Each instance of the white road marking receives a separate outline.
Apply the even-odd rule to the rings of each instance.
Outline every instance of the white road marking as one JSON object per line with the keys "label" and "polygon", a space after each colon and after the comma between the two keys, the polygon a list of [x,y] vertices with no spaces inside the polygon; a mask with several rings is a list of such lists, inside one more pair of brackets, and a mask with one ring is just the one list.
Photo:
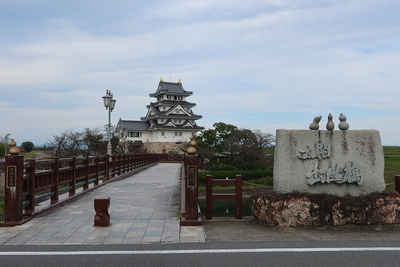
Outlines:
{"label": "white road marking", "polygon": [[143,255],[182,254],[201,254],[234,253],[277,253],[306,252],[369,252],[392,251],[400,251],[400,247],[335,247],[331,248],[267,248],[245,249],[217,249],[183,250],[138,250],[128,251],[130,250],[122,251],[31,251],[33,252],[27,251],[0,252],[0,256],[68,256],[91,255]]}

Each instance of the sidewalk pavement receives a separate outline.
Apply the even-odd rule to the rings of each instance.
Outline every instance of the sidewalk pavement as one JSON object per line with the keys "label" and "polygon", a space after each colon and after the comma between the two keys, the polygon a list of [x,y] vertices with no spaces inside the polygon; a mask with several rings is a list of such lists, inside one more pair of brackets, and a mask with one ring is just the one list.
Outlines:
{"label": "sidewalk pavement", "polygon": [[203,226],[208,242],[269,242],[273,243],[282,242],[305,242],[324,241],[333,242],[374,241],[389,242],[394,241],[398,242],[400,239],[400,225],[395,224],[391,225],[354,225],[315,227],[283,228],[270,227],[262,226],[255,222],[254,217],[246,217],[241,220],[237,220],[233,218],[216,218],[211,221],[203,221]]}
{"label": "sidewalk pavement", "polygon": [[[0,227],[0,245],[59,245],[82,244],[139,244],[160,243],[205,242],[207,235],[207,242],[268,242],[291,241],[299,242],[306,241],[396,241],[400,240],[400,225],[345,226],[341,227],[301,228],[295,228],[283,229],[259,226],[253,219],[249,217],[238,220],[226,218],[216,218],[210,221],[203,221],[203,226],[180,227],[180,180],[182,164],[178,163],[161,163],[123,179],[110,182],[98,188],[94,189],[67,202],[42,213],[23,225],[12,227]],[[94,227],[94,198],[110,197],[110,206],[109,211],[112,223],[107,227]]]}
{"label": "sidewalk pavement", "polygon": [[[87,244],[139,244],[179,242],[205,242],[205,237],[203,227],[180,227],[180,180],[182,163],[161,163],[124,179],[109,183],[79,196],[72,200],[44,212],[23,225],[12,227],[0,227],[0,245],[24,245]],[[94,227],[94,198],[110,197],[110,227]]]}

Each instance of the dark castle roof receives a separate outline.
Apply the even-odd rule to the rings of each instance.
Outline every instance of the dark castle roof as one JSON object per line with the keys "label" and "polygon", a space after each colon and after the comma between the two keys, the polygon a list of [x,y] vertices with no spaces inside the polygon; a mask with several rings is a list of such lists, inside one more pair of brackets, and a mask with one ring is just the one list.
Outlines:
{"label": "dark castle roof", "polygon": [[150,97],[156,97],[159,95],[163,94],[180,95],[185,96],[189,96],[193,94],[193,92],[184,90],[184,89],[181,82],[176,83],[168,82],[164,82],[162,79],[159,83],[159,85],[157,91],[154,93],[150,94]]}
{"label": "dark castle roof", "polygon": [[[202,118],[202,116],[201,115],[197,115],[192,112],[187,113],[191,115],[183,114],[169,114],[170,111],[178,106],[192,106],[190,105],[185,105],[186,102],[181,102],[177,104],[175,101],[176,105],[165,111],[160,111],[157,107],[160,105],[157,103],[149,103],[151,104],[146,107],[149,109],[155,114],[153,115],[148,116],[146,115],[145,117],[141,117],[141,120],[148,120],[158,118],[171,118],[188,119],[192,119],[197,120]],[[195,106],[195,104],[192,105]]]}
{"label": "dark castle roof", "polygon": [[132,131],[146,131],[148,130],[150,126],[149,122],[141,121],[123,120],[120,119],[119,121],[119,125],[118,125],[121,130]]}

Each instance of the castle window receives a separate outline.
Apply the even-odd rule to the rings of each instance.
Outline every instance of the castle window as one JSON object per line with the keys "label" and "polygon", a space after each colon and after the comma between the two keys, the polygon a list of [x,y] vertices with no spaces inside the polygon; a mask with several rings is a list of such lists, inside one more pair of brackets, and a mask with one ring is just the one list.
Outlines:
{"label": "castle window", "polygon": [[161,132],[161,136],[165,136],[165,132]]}
{"label": "castle window", "polygon": [[130,132],[129,135],[131,137],[142,137],[142,133],[140,132]]}

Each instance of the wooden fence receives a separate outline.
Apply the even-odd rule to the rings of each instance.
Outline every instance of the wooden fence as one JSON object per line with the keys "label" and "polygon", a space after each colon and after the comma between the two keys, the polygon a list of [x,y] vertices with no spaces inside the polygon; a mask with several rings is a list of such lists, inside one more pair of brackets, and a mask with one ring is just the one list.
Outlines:
{"label": "wooden fence", "polygon": [[[213,179],[211,175],[207,175],[206,178],[206,220],[212,220],[213,202],[214,199],[231,199],[235,200],[236,204],[236,214],[235,219],[242,219],[242,175],[236,175],[234,179]],[[235,193],[215,194],[213,192],[213,185],[235,185]]]}

